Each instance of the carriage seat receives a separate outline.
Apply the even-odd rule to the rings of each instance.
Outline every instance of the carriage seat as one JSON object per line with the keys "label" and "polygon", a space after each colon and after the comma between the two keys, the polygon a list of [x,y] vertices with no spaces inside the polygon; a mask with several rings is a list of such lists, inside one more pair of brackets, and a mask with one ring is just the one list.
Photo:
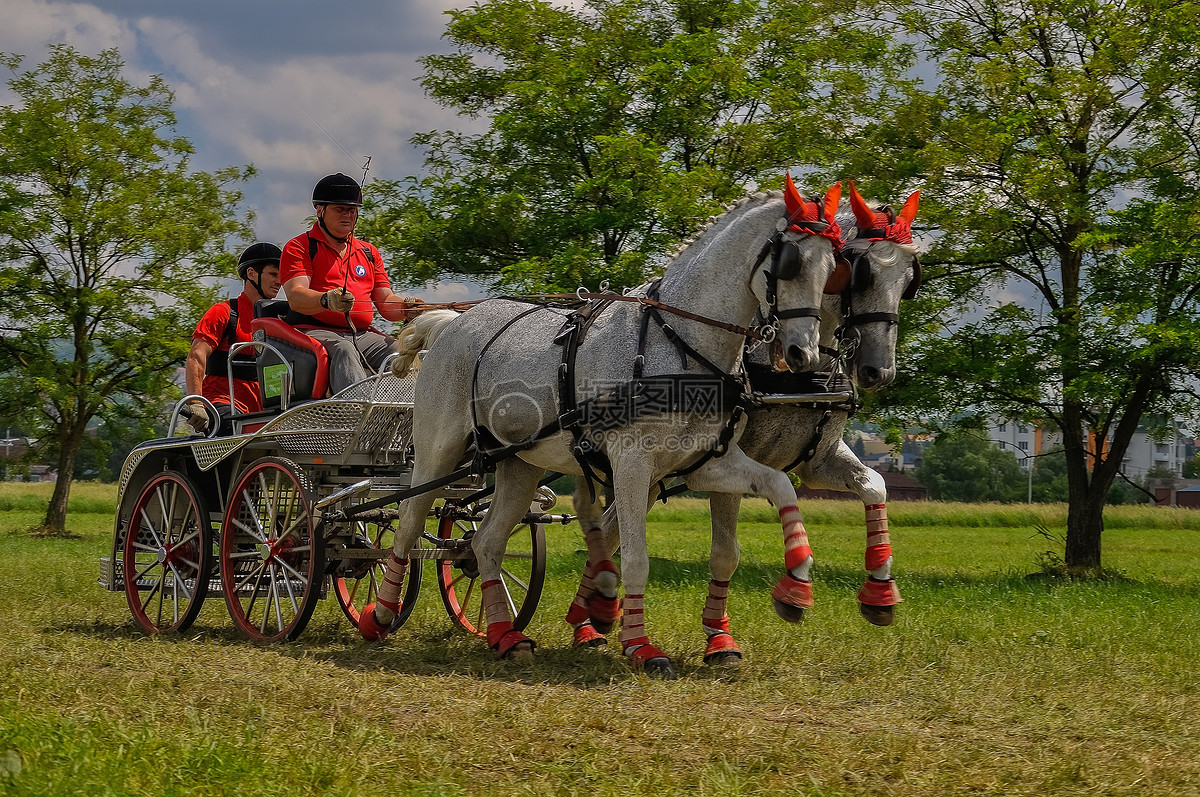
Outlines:
{"label": "carriage seat", "polygon": [[[324,398],[328,389],[328,355],[323,345],[284,321],[281,316],[287,313],[287,300],[257,302],[255,308],[255,318],[250,322],[254,340],[262,339],[280,351],[292,369],[293,379],[290,401],[303,401]],[[257,369],[265,408],[277,408],[281,405],[282,377],[287,368],[276,352],[264,347],[257,358]]]}

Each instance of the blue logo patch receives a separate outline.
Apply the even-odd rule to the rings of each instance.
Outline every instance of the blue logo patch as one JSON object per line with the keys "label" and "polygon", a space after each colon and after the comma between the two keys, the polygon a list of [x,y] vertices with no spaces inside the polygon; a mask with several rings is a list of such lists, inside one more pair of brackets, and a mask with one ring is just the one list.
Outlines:
{"label": "blue logo patch", "polygon": [[354,267],[354,273],[356,277],[361,278],[365,277],[367,273],[366,267],[362,264],[356,264]]}

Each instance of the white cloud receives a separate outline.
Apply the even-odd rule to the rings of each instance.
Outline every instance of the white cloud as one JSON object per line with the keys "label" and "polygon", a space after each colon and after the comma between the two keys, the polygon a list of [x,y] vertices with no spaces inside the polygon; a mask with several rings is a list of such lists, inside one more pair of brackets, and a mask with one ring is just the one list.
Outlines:
{"label": "white cloud", "polygon": [[[315,19],[329,10],[327,4],[306,0],[288,0],[285,14],[280,3],[247,4],[242,0],[208,0],[202,3],[104,0],[88,3],[41,0],[4,0],[5,23],[0,29],[0,52],[23,53],[26,70],[44,61],[50,43],[67,43],[88,56],[113,46],[121,52],[129,81],[144,85],[149,74],[161,74],[174,93],[179,122],[175,131],[194,144],[193,168],[210,171],[227,166],[254,164],[259,174],[243,187],[247,208],[256,213],[255,236],[281,243],[304,231],[312,188],[319,177],[338,170],[359,177],[365,156],[372,156],[370,178],[398,179],[419,173],[422,158],[408,143],[414,132],[479,126],[428,100],[417,82],[420,55],[444,51],[445,9],[472,5],[471,0],[417,0],[356,6],[353,13],[318,24]],[[460,283],[440,283],[430,291],[443,302],[480,296],[478,287]],[[7,102],[5,87],[0,83],[0,103]]]}

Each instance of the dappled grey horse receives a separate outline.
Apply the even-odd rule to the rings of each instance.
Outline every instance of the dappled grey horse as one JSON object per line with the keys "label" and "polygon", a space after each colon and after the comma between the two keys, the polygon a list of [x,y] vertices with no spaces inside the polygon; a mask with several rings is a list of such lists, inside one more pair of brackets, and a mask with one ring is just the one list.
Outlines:
{"label": "dappled grey horse", "polygon": [[[779,507],[785,538],[794,536],[800,518],[787,476],[747,457],[735,444],[741,387],[734,375],[747,329],[761,309],[767,318],[782,358],[794,370],[812,370],[819,362],[818,306],[835,267],[832,218],[841,192],[838,184],[822,198],[803,199],[788,179],[785,192],[765,192],[743,199],[714,220],[677,254],[660,280],[628,296],[593,302],[583,311],[506,299],[488,300],[425,331],[435,339],[421,365],[414,398],[412,485],[428,484],[453,472],[473,443],[478,453],[496,456],[496,495],[472,542],[482,581],[488,643],[500,656],[525,655],[533,650],[533,641],[512,627],[511,605],[500,578],[500,563],[511,531],[528,510],[540,478],[548,470],[580,475],[609,471],[616,499],[625,591],[620,642],[635,667],[671,674],[670,659],[651,643],[644,624],[643,599],[649,564],[645,536],[646,501],[654,484],[684,469],[721,492],[762,494]],[[397,609],[408,558],[437,494],[430,491],[401,502],[398,529],[377,605],[363,610],[360,629],[366,638],[383,637]],[[419,336],[407,343],[413,351],[423,346]]]}
{"label": "dappled grey horse", "polygon": [[[822,373],[834,366],[832,354],[843,354],[850,378],[860,388],[874,390],[894,380],[899,303],[914,296],[921,279],[910,227],[917,209],[919,191],[911,195],[898,215],[886,206],[871,206],[860,197],[851,182],[848,209],[836,217],[845,238],[841,249],[850,277],[843,292],[824,298],[821,322]],[[801,404],[771,404],[752,408],[738,444],[748,456],[775,469],[797,472],[807,487],[853,492],[865,505],[867,533],[865,563],[868,576],[858,595],[863,616],[876,625],[889,625],[900,597],[891,573],[892,556],[886,513],[886,490],[882,476],[862,464],[842,438],[851,409],[843,405]],[[701,622],[708,639],[705,662],[726,663],[740,658],[740,651],[730,632],[726,606],[729,581],[739,562],[736,527],[741,495],[714,491],[710,495],[712,521],[711,580]],[[785,620],[797,622],[812,605],[810,573],[811,549],[792,547],[787,569],[773,593],[777,611]],[[575,645],[603,644],[604,619],[597,630],[586,607],[606,600],[596,586],[597,568],[589,562],[565,620],[573,627]],[[747,369],[773,383],[787,383],[788,377],[771,377],[765,347],[758,347],[748,359]],[[610,509],[593,535],[603,537],[599,550],[612,552],[616,547],[615,515]],[[710,490],[702,476],[685,478],[688,489]],[[761,392],[784,392],[774,384]],[[799,593],[801,601],[787,599]]]}

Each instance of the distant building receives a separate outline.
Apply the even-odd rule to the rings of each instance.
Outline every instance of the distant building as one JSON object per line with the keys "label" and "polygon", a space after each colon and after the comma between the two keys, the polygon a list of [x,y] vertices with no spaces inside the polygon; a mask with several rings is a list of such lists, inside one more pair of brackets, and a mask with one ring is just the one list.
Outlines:
{"label": "distant building", "polygon": [[1178,480],[1162,486],[1155,486],[1153,490],[1155,497],[1155,504],[1161,506],[1174,506],[1188,508],[1200,508],[1200,480]]}
{"label": "distant building", "polygon": [[[1189,457],[1189,439],[1183,436],[1177,421],[1171,420],[1167,422],[1172,431],[1165,440],[1159,441],[1153,438],[1145,426],[1139,426],[1131,440],[1121,465],[1122,472],[1131,479],[1141,479],[1153,468],[1164,469],[1176,476],[1182,476],[1184,465]],[[1034,457],[1061,444],[1061,437],[1057,431],[994,417],[986,432],[990,440],[1005,449],[1013,451],[1022,466],[1028,469],[1034,462]],[[1095,439],[1089,439],[1089,447],[1096,448]]]}

